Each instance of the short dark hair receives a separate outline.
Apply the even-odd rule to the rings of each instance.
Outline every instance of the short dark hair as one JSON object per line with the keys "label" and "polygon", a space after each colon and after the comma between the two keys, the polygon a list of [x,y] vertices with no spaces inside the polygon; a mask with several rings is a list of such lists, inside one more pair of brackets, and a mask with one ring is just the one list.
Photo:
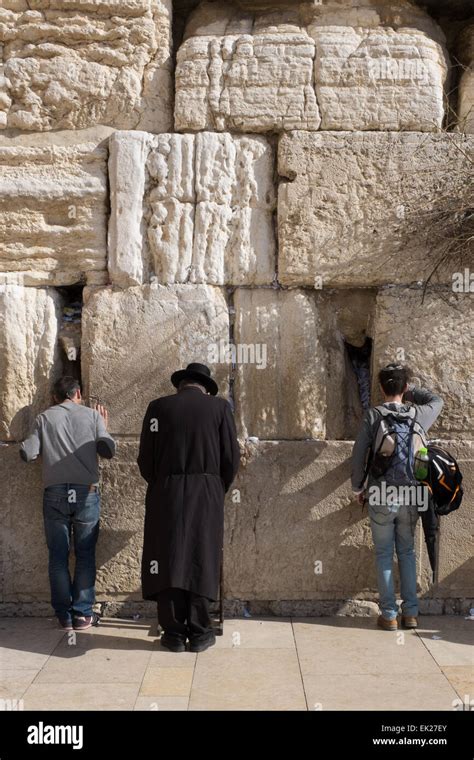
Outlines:
{"label": "short dark hair", "polygon": [[80,390],[80,384],[77,379],[71,376],[63,376],[54,383],[53,390],[53,395],[60,403],[68,399],[72,399],[78,390]]}
{"label": "short dark hair", "polygon": [[409,368],[400,364],[392,363],[380,370],[378,377],[384,393],[391,396],[400,395],[404,390],[411,377],[411,372]]}

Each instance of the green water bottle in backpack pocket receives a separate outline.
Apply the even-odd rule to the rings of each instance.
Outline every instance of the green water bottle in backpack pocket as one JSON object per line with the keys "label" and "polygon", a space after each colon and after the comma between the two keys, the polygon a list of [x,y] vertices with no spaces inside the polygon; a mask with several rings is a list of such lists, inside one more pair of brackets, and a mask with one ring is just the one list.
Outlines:
{"label": "green water bottle in backpack pocket", "polygon": [[419,481],[424,481],[428,478],[430,462],[428,451],[428,447],[422,446],[418,450],[414,458],[414,472],[415,478]]}

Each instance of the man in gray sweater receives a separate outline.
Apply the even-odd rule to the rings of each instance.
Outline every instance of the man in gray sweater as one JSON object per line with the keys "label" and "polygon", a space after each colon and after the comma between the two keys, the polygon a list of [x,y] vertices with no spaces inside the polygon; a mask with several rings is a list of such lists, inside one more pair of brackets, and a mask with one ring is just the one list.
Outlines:
{"label": "man in gray sweater", "polygon": [[[401,365],[391,364],[379,371],[379,380],[385,400],[379,412],[375,407],[366,411],[352,451],[352,488],[360,503],[364,503],[367,493],[379,498],[369,498],[368,509],[376,555],[377,575],[381,613],[377,622],[379,627],[386,630],[397,630],[398,609],[395,597],[393,574],[393,556],[396,549],[399,567],[402,602],[402,627],[417,628],[418,602],[416,588],[416,557],[414,545],[414,536],[418,517],[419,505],[413,495],[417,490],[402,484],[404,465],[411,471],[414,446],[413,435],[417,435],[418,425],[422,428],[421,434],[428,431],[439,415],[443,406],[442,399],[428,390],[409,385],[409,369]],[[388,471],[384,474],[375,473],[368,459],[376,446],[377,432],[383,416],[392,413],[400,425],[399,429],[397,449],[391,460],[398,466],[398,472]],[[387,482],[396,482],[401,470],[400,485],[390,487],[395,493],[395,498],[386,499],[388,491]]]}
{"label": "man in gray sweater", "polygon": [[[33,431],[20,447],[20,456],[26,462],[34,461],[41,454],[44,490],[43,501],[44,526],[49,553],[49,575],[51,590],[51,602],[62,630],[82,630],[98,624],[99,616],[94,612],[96,567],[95,552],[99,528],[100,506],[98,456],[111,459],[115,452],[115,442],[107,432],[108,412],[102,405],[94,409],[83,406],[79,382],[73,378],[65,376],[56,382],[53,391],[55,404],[37,417]],[[71,536],[73,540],[76,561],[73,580],[69,571],[69,559]]]}

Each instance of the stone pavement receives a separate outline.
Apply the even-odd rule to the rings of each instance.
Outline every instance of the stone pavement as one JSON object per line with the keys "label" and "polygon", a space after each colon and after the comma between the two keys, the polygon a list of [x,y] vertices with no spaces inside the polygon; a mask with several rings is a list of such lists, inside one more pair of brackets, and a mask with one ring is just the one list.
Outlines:
{"label": "stone pavement", "polygon": [[374,628],[374,618],[236,618],[226,620],[224,636],[218,638],[216,646],[198,655],[190,653],[173,654],[162,649],[155,635],[156,623],[151,620],[103,619],[100,626],[72,636],[54,628],[54,620],[41,618],[0,618],[0,700],[23,700],[23,709],[46,710],[232,710],[449,710],[474,697],[472,636],[474,632],[474,622],[461,617],[422,617],[419,632],[384,632]]}

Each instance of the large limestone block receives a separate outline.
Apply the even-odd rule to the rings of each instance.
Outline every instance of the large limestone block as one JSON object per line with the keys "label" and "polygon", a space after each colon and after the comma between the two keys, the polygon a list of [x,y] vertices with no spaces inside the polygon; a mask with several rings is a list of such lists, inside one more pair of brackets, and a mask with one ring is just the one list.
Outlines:
{"label": "large limestone block", "polygon": [[286,131],[295,129],[398,130],[436,131],[441,127],[444,115],[443,96],[449,63],[442,31],[426,12],[403,0],[394,5],[383,0],[362,0],[348,4],[330,0],[323,3],[280,3],[278,8],[244,2],[233,4],[203,2],[189,18],[183,42],[177,53],[175,115],[175,128],[179,130]]}
{"label": "large limestone block", "polygon": [[460,37],[458,56],[462,70],[458,87],[458,119],[460,131],[472,134],[474,133],[474,24],[473,24],[464,29]]}
{"label": "large limestone block", "polygon": [[375,291],[343,289],[339,291],[252,289],[240,288],[234,294],[233,358],[235,365],[236,418],[242,437],[253,436],[263,439],[352,439],[360,426],[364,406],[370,396],[370,354],[364,365],[362,357],[349,355],[349,349],[362,347],[373,333],[373,321],[375,309]]}
{"label": "large limestone block", "polygon": [[263,439],[287,439],[324,438],[326,423],[326,350],[323,334],[323,312],[318,308],[314,294],[299,290],[286,291],[270,289],[238,289],[235,294],[235,325],[234,334],[236,357],[236,415],[241,433],[244,437],[253,436]]}
{"label": "large limestone block", "polygon": [[[374,598],[376,590],[375,560],[367,511],[352,499],[349,479],[352,443],[348,442],[322,441],[274,441],[248,445],[246,464],[241,469],[227,497],[224,556],[225,566],[225,592],[227,598],[272,600]],[[429,574],[426,553],[423,547],[418,560],[418,576],[421,591],[427,590]]]}
{"label": "large limestone block", "polygon": [[109,230],[110,271],[113,283],[123,287],[148,281],[151,274],[161,283],[260,284],[273,282],[275,264],[275,240],[273,218],[275,203],[273,157],[271,146],[264,138],[208,133],[193,135],[166,134],[154,136],[141,132],[118,132],[111,137],[110,172],[112,206]]}
{"label": "large limestone block", "polygon": [[[0,557],[0,572],[3,567],[3,582],[0,588],[0,597],[3,602],[27,602],[40,601],[49,602],[50,596],[48,577],[48,555],[43,527],[41,466],[39,462],[25,464],[20,459],[18,445],[0,446],[0,477],[4,486],[0,492],[0,514],[2,550]],[[97,551],[97,600],[141,598],[140,564],[143,535],[143,522],[146,484],[141,478],[136,461],[139,440],[119,440],[115,457],[111,460],[101,460],[101,523]],[[75,566],[72,550],[71,569]]]}
{"label": "large limestone block", "polygon": [[[446,250],[447,238],[455,239],[457,223],[456,215],[466,202],[471,163],[466,157],[473,156],[474,138],[456,134],[432,135],[417,133],[312,133],[295,131],[280,138],[278,157],[278,174],[289,181],[282,181],[279,188],[278,217],[279,241],[279,281],[286,285],[307,285],[319,287],[364,287],[395,283],[412,283],[429,277]],[[438,269],[434,281],[451,282],[454,263],[447,259],[446,264]]]}
{"label": "large limestone block", "polygon": [[138,455],[138,439],[130,440],[119,439],[115,455],[112,460],[102,460],[101,473],[101,526],[97,550],[97,595],[99,600],[114,598],[128,599],[133,598],[141,599],[141,557],[143,541],[143,527],[146,484],[140,476],[136,460]]}
{"label": "large limestone block", "polygon": [[160,132],[170,128],[172,91],[171,70],[171,0],[86,0],[36,0],[2,10],[0,17],[0,39],[3,43],[3,67],[0,79],[1,127],[39,131],[58,129],[80,129],[99,124],[107,124],[122,129],[140,128]]}
{"label": "large limestone block", "polygon": [[444,86],[449,68],[449,61],[443,32],[427,13],[408,2],[389,3],[360,1],[342,8],[340,3],[330,1],[315,9],[313,18],[308,26],[308,32],[316,44],[315,79],[317,99],[321,115],[321,130],[393,130],[436,131],[441,128],[444,116]]}
{"label": "large limestone block", "polygon": [[50,596],[48,577],[48,554],[44,534],[42,504],[43,489],[40,462],[34,462],[27,465],[20,458],[18,444],[0,445],[0,476],[2,484],[0,491],[0,505],[1,543],[0,566],[3,566],[3,584],[0,590],[0,597],[3,602],[29,602],[38,601],[49,602]]}
{"label": "large limestone block", "polygon": [[452,598],[472,598],[474,585],[474,567],[472,527],[474,519],[474,500],[472,495],[474,491],[474,441],[446,441],[446,449],[456,457],[463,476],[464,497],[459,509],[446,517],[441,518],[438,581],[433,596]]}
{"label": "large limestone block", "polygon": [[0,232],[3,243],[0,252],[0,273],[13,273],[11,279],[27,285],[53,284],[65,285],[77,282],[82,278],[106,274],[107,149],[89,142],[75,145],[0,146]]}
{"label": "large limestone block", "polygon": [[36,416],[50,404],[51,385],[60,370],[59,363],[58,337],[61,301],[59,294],[54,289],[27,288],[16,285],[0,285],[0,440],[23,440],[28,434]]}
{"label": "large limestone block", "polygon": [[474,368],[473,343],[474,308],[471,294],[454,294],[449,291],[428,291],[422,303],[423,294],[420,289],[387,288],[378,293],[375,320],[373,396],[377,404],[380,397],[377,380],[377,371],[392,361],[402,361],[412,369],[416,383],[432,389],[442,397],[445,404],[440,418],[432,430],[435,437],[447,434],[451,437],[463,436],[474,431],[472,412],[472,400],[474,396]]}
{"label": "large limestone block", "polygon": [[110,410],[110,428],[113,433],[136,435],[140,433],[144,414],[149,402],[161,395],[168,395],[175,392],[170,380],[171,373],[194,361],[208,364],[215,372],[221,395],[227,396],[229,367],[226,363],[216,365],[208,359],[215,353],[215,346],[228,339],[229,331],[228,307],[223,292],[210,286],[179,285],[166,287],[154,284],[119,291],[91,288],[87,294],[82,316],[83,329],[82,344],[82,371],[87,393],[98,397]]}
{"label": "large limestone block", "polygon": [[470,68],[463,72],[459,86],[459,94],[458,117],[460,130],[465,133],[474,134],[474,63]]}
{"label": "large limestone block", "polygon": [[150,147],[151,135],[140,131],[115,132],[109,140],[109,170],[111,214],[109,219],[108,238],[109,261],[108,265],[111,281],[115,284],[124,287],[143,283],[148,272],[148,268],[144,253],[144,240],[146,232],[146,224],[143,217],[143,204],[145,188],[145,163]]}
{"label": "large limestone block", "polygon": [[184,41],[177,53],[175,116],[175,127],[178,131],[213,129],[220,131],[231,130],[254,132],[277,131],[284,129],[317,129],[321,123],[313,83],[314,42],[300,24],[297,13],[263,14],[255,18],[255,14],[243,13],[228,4],[218,6],[204,2],[190,20]]}

